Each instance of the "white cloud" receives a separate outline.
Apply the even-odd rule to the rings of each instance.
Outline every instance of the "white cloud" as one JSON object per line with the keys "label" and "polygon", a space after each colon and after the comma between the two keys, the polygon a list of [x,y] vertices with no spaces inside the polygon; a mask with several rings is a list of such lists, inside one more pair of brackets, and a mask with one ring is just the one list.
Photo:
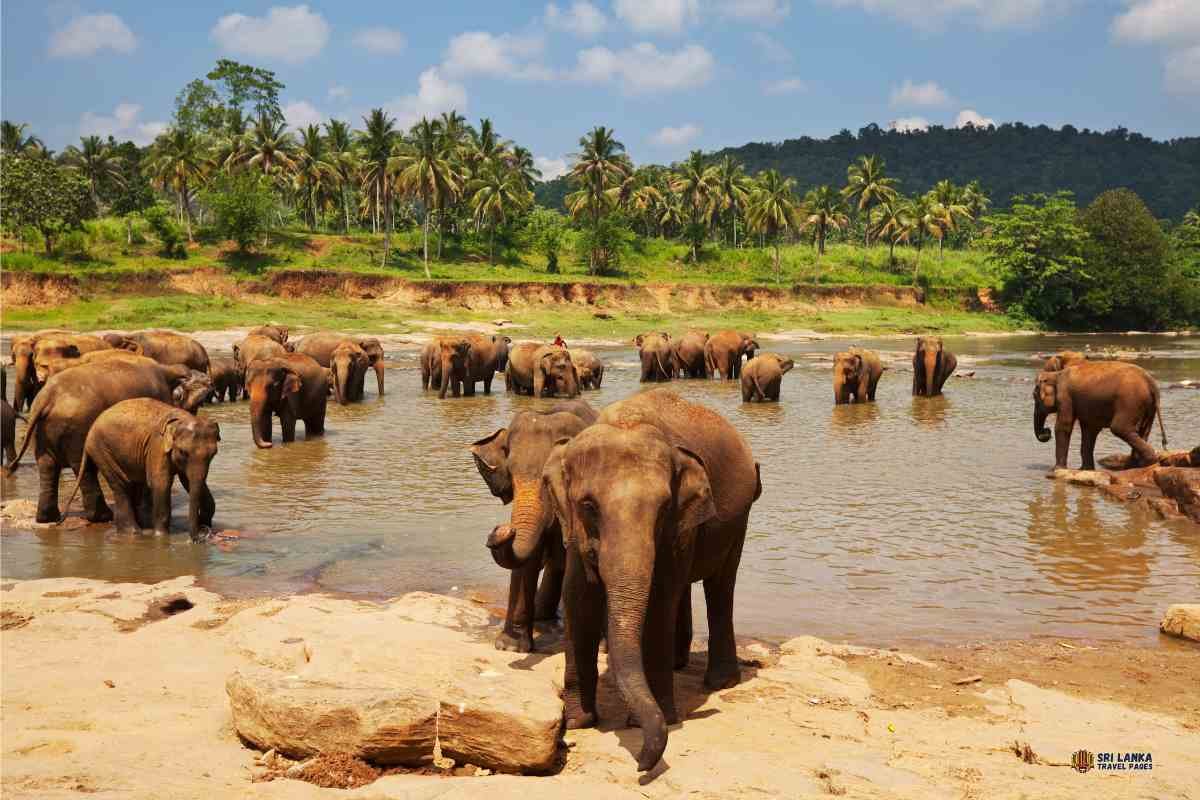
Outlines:
{"label": "white cloud", "polygon": [[1164,73],[1166,88],[1173,93],[1187,93],[1200,92],[1200,3],[1195,0],[1126,0],[1131,7],[1113,21],[1112,30],[1114,37],[1120,41],[1137,44],[1157,45],[1166,48],[1164,59]]}
{"label": "white cloud", "polygon": [[310,103],[306,101],[297,101],[283,105],[281,110],[289,127],[299,130],[310,125],[319,125],[325,120],[325,116]]}
{"label": "white cloud", "polygon": [[961,18],[973,21],[985,27],[996,28],[1033,25],[1044,18],[1064,11],[1079,0],[926,0],[917,7],[909,0],[824,0],[833,6],[859,8],[867,12],[889,16],[917,28],[936,29],[944,27],[949,20]]}
{"label": "white cloud", "polygon": [[1168,55],[1165,61],[1165,82],[1168,90],[1179,94],[1200,93],[1200,44],[1190,48],[1173,52]]}
{"label": "white cloud", "polygon": [[90,111],[82,113],[78,130],[81,136],[95,135],[104,138],[111,136],[120,141],[130,140],[142,147],[152,142],[156,137],[167,129],[166,123],[161,121],[143,122],[139,120],[142,108],[139,104],[122,103],[116,106],[111,115],[97,114]]}
{"label": "white cloud", "polygon": [[330,100],[347,100],[351,94],[349,88],[341,85],[335,85],[330,87],[327,93]]}
{"label": "white cloud", "polygon": [[466,113],[468,96],[464,85],[445,79],[436,66],[423,71],[419,77],[417,93],[398,98],[385,105],[386,110],[397,118],[398,125],[403,128],[409,127],[423,117],[431,117],[444,112],[455,110],[461,113]]}
{"label": "white cloud", "polygon": [[934,81],[917,84],[907,78],[902,85],[893,89],[890,96],[890,106],[903,108],[916,107],[933,107],[946,105],[950,99],[949,94]]}
{"label": "white cloud", "polygon": [[534,158],[534,165],[542,174],[542,180],[547,181],[552,180],[566,174],[570,170],[566,157],[559,158],[538,156]]}
{"label": "white cloud", "polygon": [[71,58],[91,56],[102,50],[106,49],[125,54],[131,53],[137,48],[137,38],[121,18],[113,14],[106,13],[76,16],[65,25],[51,34],[48,51],[51,56]]}
{"label": "white cloud", "polygon": [[370,53],[378,55],[398,54],[403,51],[406,45],[406,39],[403,33],[397,30],[385,27],[372,27],[359,30],[353,38],[353,43],[358,47]]}
{"label": "white cloud", "polygon": [[321,14],[312,12],[306,4],[292,7],[272,6],[264,17],[253,17],[238,13],[222,16],[210,32],[211,38],[224,50],[234,54],[281,61],[288,63],[298,63],[317,55],[328,42],[330,27]]}
{"label": "white cloud", "polygon": [[707,83],[711,78],[715,61],[711,54],[699,45],[689,44],[674,52],[658,50],[652,43],[642,42],[624,50],[614,51],[604,47],[595,47],[581,51],[577,57],[577,66],[572,75],[576,80],[592,83],[606,83],[616,80],[627,94],[643,94],[697,87]]}
{"label": "white cloud", "polygon": [[995,120],[989,117],[984,117],[976,111],[972,109],[964,109],[958,113],[954,123],[954,128],[961,128],[965,127],[969,124],[977,128],[984,128],[996,125]]}
{"label": "white cloud", "polygon": [[580,37],[593,37],[605,31],[608,27],[608,21],[605,15],[591,3],[584,0],[575,0],[568,9],[560,9],[558,5],[552,2],[547,5],[545,11],[545,21],[548,27],[567,31]]}
{"label": "white cloud", "polygon": [[789,48],[767,33],[759,31],[750,34],[749,38],[752,45],[762,57],[769,61],[780,64],[789,63],[793,60],[793,55]]}
{"label": "white cloud", "polygon": [[461,33],[450,40],[443,66],[446,74],[455,77],[479,76],[508,78],[528,80],[546,80],[552,78],[552,72],[538,61],[544,46],[542,39],[536,36],[520,36],[509,34],[496,35],[480,31]]}
{"label": "white cloud", "polygon": [[779,22],[790,14],[790,3],[786,0],[724,0],[719,6],[719,11],[723,16],[750,21],[763,22]]}
{"label": "white cloud", "polygon": [[930,124],[928,120],[919,116],[914,116],[893,120],[888,124],[889,129],[903,133],[927,130]]}
{"label": "white cloud", "polygon": [[651,140],[654,144],[665,147],[678,147],[688,144],[698,137],[703,132],[697,124],[688,123],[677,127],[665,126],[651,136]]}
{"label": "white cloud", "polygon": [[807,85],[803,80],[797,77],[790,77],[767,83],[764,87],[764,93],[770,95],[776,95],[802,92],[807,90]]}
{"label": "white cloud", "polygon": [[615,0],[614,9],[615,15],[637,33],[652,33],[675,34],[681,32],[686,25],[696,20],[699,14],[699,0]]}

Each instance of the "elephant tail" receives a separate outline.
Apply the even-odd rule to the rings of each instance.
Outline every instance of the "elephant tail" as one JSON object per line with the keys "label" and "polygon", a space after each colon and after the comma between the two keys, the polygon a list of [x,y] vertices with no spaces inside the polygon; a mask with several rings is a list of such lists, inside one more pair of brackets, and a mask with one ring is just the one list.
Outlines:
{"label": "elephant tail", "polygon": [[752,377],[756,389],[761,400],[766,400],[767,396],[761,384],[756,370],[754,375]]}
{"label": "elephant tail", "polygon": [[[674,376],[674,369],[663,365],[661,351],[656,351],[656,361],[660,371],[666,380],[671,380]],[[668,357],[668,364],[669,366],[672,360]]]}
{"label": "elephant tail", "polygon": [[76,477],[76,482],[71,494],[68,498],[62,512],[62,517],[65,519],[79,491],[83,476],[88,466],[89,460],[88,454],[85,448],[82,458],[79,472]]}
{"label": "elephant tail", "polygon": [[18,466],[20,461],[27,449],[30,443],[35,435],[36,429],[41,422],[44,416],[44,405],[32,413],[28,421],[23,441],[20,449],[14,458],[4,469],[6,473],[11,475]]}
{"label": "elephant tail", "polygon": [[1168,443],[1168,441],[1163,423],[1161,411],[1161,402],[1156,403],[1156,413],[1159,425],[1162,445],[1165,449]]}

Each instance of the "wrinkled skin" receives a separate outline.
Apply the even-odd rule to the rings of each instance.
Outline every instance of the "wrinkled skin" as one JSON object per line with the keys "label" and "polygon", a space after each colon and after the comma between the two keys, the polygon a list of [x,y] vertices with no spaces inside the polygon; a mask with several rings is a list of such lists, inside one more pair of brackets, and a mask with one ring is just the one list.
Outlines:
{"label": "wrinkled skin", "polygon": [[674,366],[678,377],[687,378],[711,378],[708,361],[705,355],[705,347],[710,338],[707,332],[693,330],[687,332],[672,342],[672,350]]}
{"label": "wrinkled skin", "polygon": [[[380,398],[385,395],[385,357],[382,345],[378,339],[373,337],[363,337],[356,340],[357,345],[367,354],[370,369],[374,370],[377,382],[377,393]],[[365,374],[360,377],[356,395],[361,399],[365,393]]]}
{"label": "wrinkled skin", "polygon": [[1043,372],[1055,372],[1063,370],[1067,367],[1080,363],[1084,363],[1088,360],[1085,354],[1075,351],[1062,351],[1046,359],[1042,369]]}
{"label": "wrinkled skin", "polygon": [[50,375],[67,368],[78,362],[82,355],[94,352],[103,352],[112,350],[108,343],[99,337],[84,335],[52,335],[38,338],[33,346],[34,377],[39,388]]}
{"label": "wrinkled skin", "polygon": [[227,399],[231,402],[238,400],[244,389],[244,369],[234,358],[210,358],[209,374],[213,382],[213,393],[211,397],[212,401],[223,402]]}
{"label": "wrinkled skin", "polygon": [[[238,343],[234,344],[232,350],[234,359],[241,369],[244,376],[250,363],[256,360],[281,357],[286,357],[289,353],[286,347],[273,339],[259,335],[250,335]],[[249,397],[248,387],[243,384],[243,400]]]}
{"label": "wrinkled skin", "polygon": [[[745,439],[719,414],[658,388],[606,407],[593,425],[553,449],[543,469],[543,485],[566,537],[566,567],[563,595],[568,643],[564,679],[564,715],[567,729],[596,725],[597,652],[601,637],[607,637],[609,667],[628,706],[643,731],[643,745],[637,759],[640,771],[656,766],[667,744],[667,725],[680,721],[673,694],[673,670],[686,666],[692,635],[689,584],[703,579],[710,632],[706,687],[718,689],[735,685],[740,678],[733,627],[733,594],[750,508],[761,492],[757,467]],[[520,542],[514,535],[501,557],[521,563],[538,551],[541,541]]]}
{"label": "wrinkled skin", "polygon": [[[39,477],[38,522],[59,522],[58,489],[62,469],[69,466],[79,477],[86,436],[95,420],[108,408],[126,399],[148,397],[194,412],[212,389],[207,374],[195,372],[182,365],[140,364],[119,359],[80,365],[51,377],[40,392],[29,414],[29,421],[19,453],[9,466],[10,471],[15,468],[28,446],[33,442]],[[94,522],[109,521],[112,517],[95,480],[81,475],[80,485],[83,495],[87,519]]]}
{"label": "wrinkled skin", "polygon": [[14,337],[11,344],[10,360],[14,367],[14,405],[17,410],[30,407],[40,388],[40,383],[35,376],[34,349],[39,339],[52,336],[68,336],[75,335],[70,331],[55,329],[47,329],[23,336]]}
{"label": "wrinkled skin", "polygon": [[129,334],[128,338],[140,345],[145,356],[153,359],[161,364],[181,364],[197,371],[208,372],[209,358],[206,349],[196,341],[184,335],[168,331],[140,331]]}
{"label": "wrinkled skin", "polygon": [[513,346],[509,353],[509,359],[506,371],[506,387],[512,392],[540,397],[551,397],[560,395],[570,398],[579,396],[578,376],[569,352],[565,348],[531,342],[522,342]]}
{"label": "wrinkled skin", "polygon": [[282,434],[281,440],[286,443],[295,441],[296,421],[304,421],[306,438],[323,435],[328,398],[330,372],[309,356],[299,353],[285,353],[285,355],[251,361],[246,372],[246,387],[250,400],[250,419],[253,441],[258,448],[267,449],[272,447],[272,422],[274,415],[279,417]]}
{"label": "wrinkled skin", "polygon": [[473,396],[475,383],[482,381],[485,394],[491,394],[491,386],[497,372],[505,372],[507,365],[511,338],[501,335],[474,334],[467,337],[471,347],[469,358],[468,396]]}
{"label": "wrinkled skin", "polygon": [[661,382],[673,380],[675,371],[670,334],[663,332],[651,332],[636,336],[633,342],[638,349],[641,365],[640,382]]}
{"label": "wrinkled skin", "polygon": [[[211,527],[216,504],[207,483],[210,464],[217,451],[220,434],[217,423],[153,399],[139,398],[121,402],[103,412],[92,426],[86,438],[80,485],[85,481],[95,482],[97,473],[103,476],[112,491],[115,523],[121,532],[135,533],[144,527],[153,527],[156,534],[166,535],[170,530],[171,491],[176,475],[189,496],[189,531],[193,540],[200,540],[206,527]],[[145,500],[149,500],[153,511],[149,520],[139,517]]]}
{"label": "wrinkled skin", "polygon": [[916,345],[916,350],[913,359],[913,379],[912,392],[913,396],[933,397],[942,394],[944,384],[957,368],[957,360],[954,354],[944,350],[943,340],[939,337],[918,337]]}
{"label": "wrinkled skin", "polygon": [[7,393],[7,373],[0,369],[0,440],[2,444],[5,463],[11,463],[16,460],[15,439],[15,426],[17,418],[26,419],[16,411],[13,406],[9,404]]}
{"label": "wrinkled skin", "polygon": [[579,385],[581,389],[597,389],[601,388],[604,372],[604,363],[591,351],[580,349],[570,349],[571,359],[577,371]]}
{"label": "wrinkled skin", "polygon": [[875,352],[852,346],[848,351],[838,352],[834,357],[833,384],[835,404],[843,404],[873,402],[875,398],[876,388],[883,371],[882,363]]}
{"label": "wrinkled skin", "polygon": [[335,397],[338,403],[344,405],[350,402],[362,400],[361,390],[364,377],[369,365],[369,358],[359,345],[351,340],[345,340],[335,348],[330,356],[329,368],[334,386]]}
{"label": "wrinkled skin", "polygon": [[112,350],[101,350],[87,353],[78,358],[53,359],[48,361],[43,360],[37,364],[37,373],[44,376],[43,380],[70,368],[83,364],[90,364],[99,362],[116,361],[147,366],[159,364],[153,360],[126,350],[110,349]]}
{"label": "wrinkled skin", "polygon": [[122,333],[107,333],[100,336],[112,348],[131,352],[137,355],[143,355],[143,351],[141,345],[127,335]]}
{"label": "wrinkled skin", "polygon": [[290,331],[288,326],[273,324],[255,326],[247,332],[247,336],[254,335],[264,336],[273,340],[282,345],[287,344]]}
{"label": "wrinkled skin", "polygon": [[760,346],[752,333],[725,330],[712,335],[705,344],[706,367],[709,376],[717,376],[727,380],[739,379],[743,361],[753,358]]}
{"label": "wrinkled skin", "polygon": [[[478,469],[493,495],[506,505],[513,504],[510,522],[493,529],[487,541],[498,563],[512,570],[508,603],[504,626],[495,643],[497,649],[524,652],[534,651],[534,620],[556,619],[564,570],[562,535],[551,505],[544,495],[541,479],[543,466],[556,442],[574,436],[594,420],[596,413],[582,401],[570,401],[582,405],[544,413],[519,411],[509,425],[473,443],[470,449]],[[522,564],[505,561],[515,537],[524,543],[536,539],[542,543],[537,553],[531,552]],[[540,591],[537,578],[545,566]]]}
{"label": "wrinkled skin", "polygon": [[794,361],[776,353],[761,353],[753,358],[742,368],[740,377],[743,402],[750,402],[777,402],[779,399],[782,377],[794,367]]}
{"label": "wrinkled skin", "polygon": [[474,384],[470,379],[471,341],[464,337],[439,337],[426,344],[421,356],[422,381],[423,389],[437,388],[439,392],[439,398],[444,399],[449,389],[454,397],[458,397],[465,392],[466,396],[474,396]]}
{"label": "wrinkled skin", "polygon": [[1106,428],[1131,447],[1130,466],[1147,465],[1157,462],[1157,452],[1147,441],[1157,415],[1164,448],[1168,442],[1162,424],[1158,384],[1151,375],[1137,365],[1105,361],[1085,361],[1056,372],[1040,372],[1034,390],[1034,431],[1039,442],[1047,442],[1051,435],[1045,424],[1049,414],[1056,414],[1054,437],[1056,446],[1056,468],[1066,468],[1070,441],[1076,420],[1080,425],[1082,435],[1081,452],[1083,470],[1095,470],[1094,449],[1099,432]]}

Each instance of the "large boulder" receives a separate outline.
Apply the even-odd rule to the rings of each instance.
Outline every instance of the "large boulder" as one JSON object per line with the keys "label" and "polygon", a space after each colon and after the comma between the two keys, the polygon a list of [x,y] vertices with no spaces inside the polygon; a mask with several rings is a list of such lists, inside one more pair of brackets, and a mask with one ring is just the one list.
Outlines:
{"label": "large boulder", "polygon": [[536,670],[522,664],[528,657],[497,651],[479,637],[487,614],[469,603],[441,597],[435,614],[429,611],[433,596],[409,597],[380,606],[364,605],[350,616],[343,612],[346,601],[317,597],[294,598],[276,614],[262,615],[235,630],[236,646],[251,662],[233,673],[226,683],[236,732],[251,744],[297,758],[332,752],[349,753],[381,765],[423,766],[438,757],[509,773],[536,773],[551,770],[557,754],[562,707],[553,669]]}
{"label": "large boulder", "polygon": [[1200,604],[1177,604],[1169,607],[1160,625],[1160,630],[1167,634],[1200,642]]}

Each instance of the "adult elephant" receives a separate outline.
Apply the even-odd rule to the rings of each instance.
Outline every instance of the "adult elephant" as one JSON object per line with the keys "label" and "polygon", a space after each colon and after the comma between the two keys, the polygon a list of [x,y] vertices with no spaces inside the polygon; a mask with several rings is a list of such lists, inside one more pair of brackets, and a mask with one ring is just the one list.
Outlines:
{"label": "adult elephant", "polygon": [[1069,366],[1087,362],[1088,358],[1085,354],[1075,351],[1062,351],[1047,358],[1042,368],[1042,372],[1055,372],[1060,371]]}
{"label": "adult elephant", "polygon": [[[385,393],[385,357],[382,345],[378,338],[372,337],[361,337],[355,341],[367,355],[369,362],[369,367],[374,370],[377,381],[377,393],[381,398]],[[356,394],[361,398],[364,393],[365,372],[360,378]]]}
{"label": "adult elephant", "polygon": [[1105,427],[1131,447],[1130,465],[1148,465],[1157,462],[1157,452],[1147,441],[1157,415],[1163,447],[1168,443],[1162,421],[1158,384],[1150,374],[1136,365],[1113,361],[1076,363],[1060,371],[1039,373],[1034,393],[1034,431],[1039,442],[1049,441],[1051,435],[1045,424],[1049,414],[1057,414],[1054,434],[1056,449],[1056,468],[1066,468],[1070,441],[1076,421],[1080,424],[1082,434],[1081,453],[1083,470],[1095,470],[1094,449],[1098,433]]}
{"label": "adult elephant", "polygon": [[527,394],[537,397],[562,395],[569,398],[577,397],[580,393],[578,376],[569,351],[562,347],[551,345],[543,345],[533,342],[523,342],[514,346],[510,352],[506,373],[506,386],[510,391]]}
{"label": "adult elephant", "polygon": [[739,378],[743,359],[752,359],[760,346],[752,333],[741,332],[732,330],[725,330],[712,335],[705,344],[706,369],[709,375],[718,375],[727,381]]}
{"label": "adult elephant", "polygon": [[678,377],[695,378],[710,378],[708,363],[705,354],[705,348],[710,338],[707,332],[693,330],[687,332],[672,342],[672,351],[675,369]]}
{"label": "adult elephant", "polygon": [[468,361],[468,376],[467,381],[470,385],[469,395],[474,394],[474,383],[482,381],[485,394],[491,394],[491,386],[497,372],[504,372],[507,368],[511,338],[503,335],[474,334],[466,337],[470,345],[470,351]]}
{"label": "adult elephant", "polygon": [[125,350],[140,355],[142,354],[142,347],[127,334],[116,332],[101,334],[100,338],[109,344],[111,348]]}
{"label": "adult elephant", "polygon": [[59,329],[46,329],[25,335],[14,337],[11,344],[10,360],[14,367],[14,407],[19,411],[31,406],[41,385],[36,376],[34,357],[34,348],[40,338],[51,336],[69,336],[74,335],[71,331]]}
{"label": "adult elephant", "polygon": [[[758,470],[746,439],[718,413],[658,388],[610,405],[601,411],[598,421],[565,443],[556,445],[543,468],[543,486],[565,535],[566,563],[563,593],[567,639],[564,685],[565,724],[569,730],[596,724],[597,653],[601,636],[607,636],[609,669],[644,735],[637,768],[647,771],[656,765],[667,745],[667,725],[679,722],[673,691],[673,670],[687,664],[692,632],[688,587],[703,579],[709,625],[709,659],[704,681],[711,690],[734,686],[740,678],[733,624],[733,596],[750,508],[761,493]],[[505,540],[497,536],[489,545],[499,558],[522,564],[536,553],[543,542],[527,527]]]}
{"label": "adult elephant", "polygon": [[833,386],[836,404],[864,403],[875,400],[876,388],[883,371],[882,363],[876,352],[852,346],[849,350],[837,353],[834,357]]}
{"label": "adult elephant", "polygon": [[222,403],[227,399],[231,402],[238,400],[243,391],[245,370],[234,358],[211,358],[209,374],[213,382],[213,392],[211,399]]}
{"label": "adult elephant", "polygon": [[288,342],[290,330],[288,326],[273,324],[267,324],[254,327],[247,332],[247,336],[254,335],[264,336],[273,340],[282,345]]}
{"label": "adult elephant", "polygon": [[148,397],[194,412],[211,391],[211,382],[207,375],[181,365],[143,364],[119,359],[75,366],[50,378],[34,402],[20,450],[7,468],[14,471],[30,443],[34,443],[39,476],[38,522],[59,522],[58,489],[62,469],[69,466],[81,480],[87,517],[91,521],[109,521],[112,517],[95,480],[81,475],[81,464],[86,437],[94,421],[108,408],[123,400]]}
{"label": "adult elephant", "polygon": [[[510,521],[493,529],[488,541],[497,545],[492,551],[501,566],[512,570],[504,627],[495,641],[497,649],[530,653],[534,648],[533,633],[535,621],[556,618],[561,593],[564,565],[561,530],[551,505],[543,495],[541,479],[543,467],[555,443],[576,435],[595,419],[595,412],[582,400],[557,405],[547,413],[521,411],[515,415],[509,425],[473,443],[470,448],[477,468],[493,495],[505,505],[513,504]],[[542,542],[541,552],[531,554],[522,565],[505,561],[500,543],[519,535],[535,538]],[[537,579],[544,568],[540,589]]]}
{"label": "adult elephant", "polygon": [[246,374],[246,388],[250,398],[250,421],[253,440],[257,448],[268,449],[272,447],[272,420],[275,415],[280,418],[281,440],[286,443],[294,441],[297,420],[304,421],[306,438],[323,435],[329,390],[330,372],[309,356],[299,353],[286,353],[280,356],[250,361]]}
{"label": "adult elephant", "polygon": [[[136,533],[143,527],[152,527],[156,534],[167,535],[170,529],[171,491],[177,475],[189,498],[189,529],[192,540],[200,540],[204,526],[211,527],[216,504],[207,484],[210,464],[217,452],[220,433],[217,423],[151,398],[136,398],[120,402],[99,415],[86,437],[82,466],[76,489],[86,482],[94,484],[99,472],[112,490],[115,522],[121,532]],[[151,500],[152,516],[147,520],[139,519],[143,498]]]}
{"label": "adult elephant", "polygon": [[605,368],[602,361],[591,351],[579,349],[571,349],[570,353],[572,361],[576,368],[580,389],[597,389],[601,388]]}
{"label": "adult elephant", "polygon": [[363,400],[362,389],[364,377],[369,365],[369,358],[363,349],[354,341],[347,339],[338,345],[331,353],[328,366],[334,386],[335,397],[338,403],[342,405]]}
{"label": "adult elephant", "polygon": [[957,369],[957,358],[953,353],[946,351],[941,337],[917,337],[916,350],[912,359],[913,373],[912,395],[932,397],[942,394],[943,387],[946,381]]}
{"label": "adult elephant", "polygon": [[283,345],[271,338],[259,335],[249,335],[233,346],[232,350],[234,359],[244,371],[252,361],[269,358],[284,357],[290,352]]}
{"label": "adult elephant", "polygon": [[641,364],[640,382],[656,382],[669,381],[673,379],[675,371],[670,335],[665,332],[653,332],[637,335],[633,341],[638,350]]}
{"label": "adult elephant", "polygon": [[468,396],[474,396],[474,383],[470,381],[470,362],[471,342],[466,337],[436,337],[424,346],[421,357],[422,383],[424,389],[438,389],[440,399],[444,399],[449,389],[455,398],[464,393]]}
{"label": "adult elephant", "polygon": [[782,377],[794,367],[794,361],[776,353],[760,353],[753,358],[742,368],[740,377],[743,402],[761,401],[779,401]]}
{"label": "adult elephant", "polygon": [[15,438],[15,426],[17,418],[26,419],[8,402],[7,389],[7,372],[0,368],[0,438],[2,442],[3,454],[6,461],[10,463],[16,461]]}
{"label": "adult elephant", "polygon": [[132,333],[127,337],[142,347],[143,354],[162,364],[181,364],[199,372],[208,372],[209,358],[206,350],[201,344],[190,337],[170,331],[151,330]]}

